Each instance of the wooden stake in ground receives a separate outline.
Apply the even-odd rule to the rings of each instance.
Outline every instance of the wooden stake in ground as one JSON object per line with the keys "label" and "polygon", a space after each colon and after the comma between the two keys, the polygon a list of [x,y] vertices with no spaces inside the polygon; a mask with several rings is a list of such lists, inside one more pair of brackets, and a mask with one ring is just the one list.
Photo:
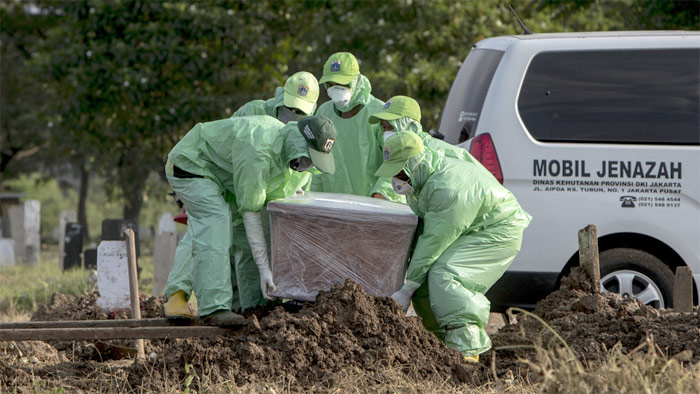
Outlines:
{"label": "wooden stake in ground", "polygon": [[[141,319],[140,305],[136,264],[135,235],[133,229],[127,228],[124,232],[126,238],[127,244],[130,290],[132,319]],[[144,339],[136,339],[135,343],[137,350],[137,358],[145,360]]]}
{"label": "wooden stake in ground", "polygon": [[686,266],[681,266],[676,268],[673,295],[673,310],[676,312],[692,312],[693,306],[693,281],[691,268]]}
{"label": "wooden stake in ground", "polygon": [[598,245],[597,232],[597,227],[594,225],[588,225],[583,229],[579,230],[578,234],[579,252],[579,264],[587,273],[591,281],[593,288],[600,292],[601,287],[600,278],[600,269]]}

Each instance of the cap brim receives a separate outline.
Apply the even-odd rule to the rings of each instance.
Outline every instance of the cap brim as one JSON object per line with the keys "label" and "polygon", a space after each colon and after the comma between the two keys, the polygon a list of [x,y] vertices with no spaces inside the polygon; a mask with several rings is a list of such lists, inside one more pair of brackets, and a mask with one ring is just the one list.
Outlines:
{"label": "cap brim", "polygon": [[383,177],[387,178],[392,177],[399,173],[403,168],[408,160],[402,162],[396,163],[392,163],[384,162],[377,170],[374,175],[378,177]]}
{"label": "cap brim", "polygon": [[308,115],[312,114],[314,106],[314,103],[305,100],[298,97],[291,96],[285,92],[283,101],[285,106],[292,108],[297,108],[303,111]]}
{"label": "cap brim", "polygon": [[400,118],[403,116],[396,114],[383,111],[378,113],[371,116],[368,120],[370,124],[374,124],[379,122],[380,119],[385,120],[395,120]]}
{"label": "cap brim", "polygon": [[324,173],[329,174],[335,174],[335,167],[334,158],[331,152],[327,153],[319,151],[309,147],[309,154],[311,159],[316,167],[317,168]]}
{"label": "cap brim", "polygon": [[321,79],[319,80],[319,84],[323,84],[327,82],[334,82],[338,84],[344,85],[348,85],[355,79],[356,75],[350,76],[339,74],[329,74],[327,75],[323,75]]}

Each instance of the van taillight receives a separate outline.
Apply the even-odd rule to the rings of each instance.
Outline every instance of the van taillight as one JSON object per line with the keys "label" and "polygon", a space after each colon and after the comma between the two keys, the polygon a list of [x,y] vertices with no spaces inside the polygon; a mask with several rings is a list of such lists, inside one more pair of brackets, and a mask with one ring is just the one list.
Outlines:
{"label": "van taillight", "polygon": [[503,184],[503,178],[497,154],[492,140],[489,134],[481,134],[477,136],[472,140],[469,151],[485,168],[489,170],[500,183]]}

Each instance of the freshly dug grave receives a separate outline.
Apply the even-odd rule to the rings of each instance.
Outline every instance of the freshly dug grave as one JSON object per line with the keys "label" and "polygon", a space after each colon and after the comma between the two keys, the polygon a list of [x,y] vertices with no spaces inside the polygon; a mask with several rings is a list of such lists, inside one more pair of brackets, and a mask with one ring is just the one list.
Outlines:
{"label": "freshly dug grave", "polygon": [[[249,316],[249,324],[227,336],[202,339],[147,340],[146,353],[152,354],[149,361],[121,367],[119,371],[111,370],[112,376],[124,376],[130,387],[150,391],[161,389],[163,381],[183,381],[193,370],[205,374],[210,383],[232,380],[239,384],[284,380],[291,387],[302,391],[304,387],[332,386],[333,375],[341,371],[360,370],[366,375],[381,374],[387,369],[397,370],[413,381],[458,386],[466,382],[480,385],[481,367],[466,363],[458,352],[447,348],[431,334],[426,332],[417,318],[408,318],[393,300],[387,297],[375,297],[366,294],[361,286],[350,281],[319,294],[316,303],[299,306],[289,305],[257,310]],[[86,306],[90,301],[79,299],[74,302],[60,302],[60,298],[53,297],[57,308],[69,313],[61,318],[98,318],[99,313]],[[93,357],[82,358],[85,354],[77,353],[72,359],[72,374],[75,378],[74,386],[82,390],[95,390],[97,382],[93,379],[80,379],[81,370],[78,366],[87,364],[99,369]],[[59,365],[32,368],[35,375],[48,379],[56,375]],[[38,311],[33,318],[54,319],[61,313],[53,314],[54,307],[49,306]],[[77,312],[67,305],[76,305],[86,312]]]}
{"label": "freshly dug grave", "polygon": [[[647,336],[651,336],[657,347],[668,356],[683,362],[697,363],[700,359],[700,316],[696,308],[694,313],[676,313],[647,306],[632,298],[625,298],[613,293],[601,293],[592,287],[590,280],[583,269],[576,267],[567,277],[563,278],[560,288],[538,303],[534,312],[558,333],[579,359],[594,364],[619,342],[623,353],[627,354],[646,342]],[[510,370],[524,372],[524,366],[517,358],[533,359],[535,351],[525,346],[538,343],[544,346],[562,346],[561,342],[551,331],[533,317],[519,315],[518,323],[504,327],[492,337],[498,376],[505,374]],[[485,362],[491,364],[492,352],[485,357]]]}

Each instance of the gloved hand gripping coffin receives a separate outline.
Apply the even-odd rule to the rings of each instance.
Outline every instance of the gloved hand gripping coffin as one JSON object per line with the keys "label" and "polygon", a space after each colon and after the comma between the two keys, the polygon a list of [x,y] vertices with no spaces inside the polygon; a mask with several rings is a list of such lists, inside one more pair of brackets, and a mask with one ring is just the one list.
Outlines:
{"label": "gloved hand gripping coffin", "polygon": [[342,194],[324,193],[307,193],[303,195],[269,202],[267,208],[270,215],[272,270],[277,290],[269,295],[305,301],[314,301],[319,290],[328,290],[333,285],[343,283],[349,278],[362,285],[369,294],[380,296],[389,296],[403,285],[409,250],[418,220],[408,206],[374,198]]}

